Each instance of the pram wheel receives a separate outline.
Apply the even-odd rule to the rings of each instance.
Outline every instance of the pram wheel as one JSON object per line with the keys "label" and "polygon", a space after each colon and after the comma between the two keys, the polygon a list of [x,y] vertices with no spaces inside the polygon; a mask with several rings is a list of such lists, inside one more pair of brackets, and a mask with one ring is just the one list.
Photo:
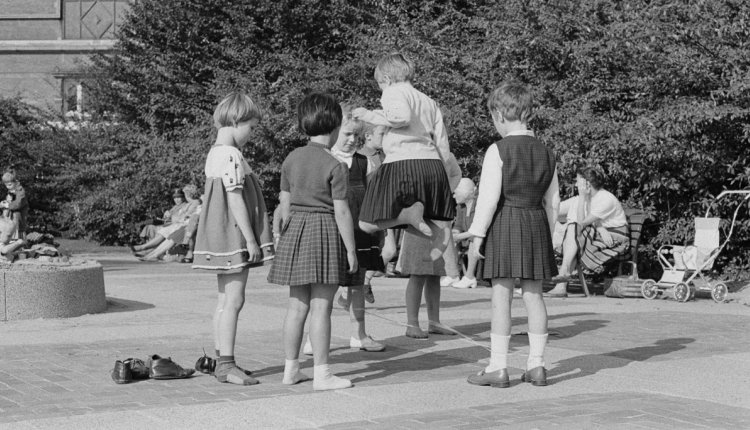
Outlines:
{"label": "pram wheel", "polygon": [[728,293],[728,289],[725,283],[719,282],[712,287],[711,292],[711,296],[714,301],[718,303],[723,303],[726,299]]}
{"label": "pram wheel", "polygon": [[659,294],[659,288],[654,280],[648,279],[643,282],[641,286],[641,293],[644,298],[651,300],[656,298]]}
{"label": "pram wheel", "polygon": [[680,282],[673,287],[673,296],[676,301],[681,302],[686,302],[693,296],[693,292],[691,290],[690,286],[683,282]]}

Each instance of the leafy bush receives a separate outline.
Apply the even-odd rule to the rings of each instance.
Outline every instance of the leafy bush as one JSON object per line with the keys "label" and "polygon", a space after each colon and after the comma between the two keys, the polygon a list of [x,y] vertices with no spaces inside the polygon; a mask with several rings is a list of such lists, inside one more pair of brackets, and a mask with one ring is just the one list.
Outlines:
{"label": "leafy bush", "polygon": [[[484,104],[489,91],[501,81],[516,78],[533,87],[539,108],[532,128],[557,153],[564,198],[573,193],[572,179],[578,165],[601,164],[610,175],[605,186],[627,204],[650,210],[659,224],[645,250],[653,265],[653,249],[664,243],[690,241],[692,219],[709,210],[727,220],[735,203],[727,200],[711,208],[712,197],[725,188],[740,189],[750,187],[750,72],[747,42],[750,31],[750,12],[742,0],[673,2],[664,0],[551,2],[543,0],[475,1],[342,1],[170,1],[144,0],[135,2],[118,38],[116,55],[95,59],[97,113],[122,125],[109,130],[90,130],[75,138],[89,143],[94,165],[108,169],[109,176],[89,171],[77,161],[74,178],[98,178],[102,183],[77,184],[70,203],[86,210],[77,214],[81,229],[104,241],[122,240],[130,224],[160,204],[170,187],[187,180],[200,180],[202,161],[211,138],[211,114],[216,101],[231,88],[244,87],[256,98],[267,114],[245,153],[262,178],[265,197],[276,202],[280,161],[304,139],[297,133],[294,107],[303,94],[314,89],[329,89],[342,99],[361,100],[370,107],[378,106],[379,92],[372,78],[373,65],[382,53],[400,49],[414,58],[419,68],[413,84],[439,102],[447,120],[452,148],[467,175],[477,179],[484,149],[497,139]],[[748,210],[743,210],[733,240],[719,263],[735,273],[750,269]]]}

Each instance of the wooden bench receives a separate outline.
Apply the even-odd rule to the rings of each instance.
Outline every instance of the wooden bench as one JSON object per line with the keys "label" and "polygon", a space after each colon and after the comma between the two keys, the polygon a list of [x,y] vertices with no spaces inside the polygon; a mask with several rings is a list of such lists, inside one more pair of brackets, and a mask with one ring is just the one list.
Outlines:
{"label": "wooden bench", "polygon": [[[634,278],[637,278],[638,249],[644,224],[651,219],[650,215],[640,209],[634,208],[624,208],[625,213],[628,220],[630,235],[630,249],[606,264],[610,265],[614,263],[618,265],[617,271],[618,275],[622,275],[624,266],[631,266],[631,272]],[[591,294],[580,263],[580,258],[578,258],[577,268],[578,274],[578,280],[570,282],[568,286],[580,286],[587,298],[592,295]]]}

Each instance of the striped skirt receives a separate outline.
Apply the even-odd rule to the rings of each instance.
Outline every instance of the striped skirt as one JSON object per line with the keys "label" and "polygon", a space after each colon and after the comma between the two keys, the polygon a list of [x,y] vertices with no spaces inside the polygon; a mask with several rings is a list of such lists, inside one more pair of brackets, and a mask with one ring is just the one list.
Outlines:
{"label": "striped skirt", "polygon": [[455,205],[445,168],[441,160],[437,159],[414,159],[382,164],[368,184],[367,189],[361,209],[359,219],[368,223],[397,218],[402,209],[410,206],[417,202],[421,202],[424,206],[424,219],[452,221],[455,216]]}
{"label": "striped skirt", "polygon": [[292,212],[289,220],[283,228],[271,269],[268,276],[268,281],[275,284],[289,286],[294,286],[310,284],[320,284],[341,285],[345,283],[347,266],[346,251],[338,230],[334,215],[330,213],[308,212]]}
{"label": "striped skirt", "polygon": [[630,239],[628,226],[626,225],[614,228],[607,228],[614,241],[613,245],[608,246],[604,243],[594,227],[589,225],[579,232],[576,238],[579,250],[581,264],[585,270],[594,273],[603,273],[605,264],[616,257],[628,251]]}
{"label": "striped skirt", "polygon": [[504,278],[517,278],[535,280],[549,279],[557,275],[558,271],[554,255],[548,221],[545,210],[541,208],[524,208],[504,206],[498,210],[487,232],[484,253],[485,259],[481,277],[485,279]]}

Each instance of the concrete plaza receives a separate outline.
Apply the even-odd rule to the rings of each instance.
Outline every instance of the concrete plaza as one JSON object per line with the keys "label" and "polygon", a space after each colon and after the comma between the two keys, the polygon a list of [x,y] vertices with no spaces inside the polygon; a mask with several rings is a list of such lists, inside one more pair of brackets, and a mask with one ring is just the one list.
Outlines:
{"label": "concrete plaza", "polygon": [[[434,335],[424,342],[404,337],[405,309],[403,304],[406,279],[374,279],[375,305],[368,305],[368,333],[388,346],[384,353],[369,353],[348,349],[349,317],[338,305],[333,308],[332,369],[336,374],[353,379],[354,388],[332,392],[314,392],[310,382],[292,386],[281,385],[284,355],[280,336],[288,290],[265,282],[267,268],[251,269],[245,308],[241,314],[236,356],[240,365],[253,371],[262,384],[246,387],[221,384],[206,374],[183,380],[149,380],[116,386],[109,374],[116,359],[145,358],[152,354],[169,356],[184,367],[192,367],[198,357],[213,350],[210,321],[215,302],[216,276],[192,271],[188,265],[176,263],[141,263],[125,251],[89,255],[104,265],[108,312],[67,319],[0,322],[0,429],[58,428],[168,428],[286,428],[365,429],[602,428],[653,429],[676,428],[750,428],[750,308],[738,303],[716,304],[708,297],[681,304],[674,301],[572,296],[565,299],[548,299],[550,337],[546,355],[550,386],[536,387],[519,382],[528,349],[523,302],[514,299],[514,325],[510,359],[511,387],[505,390],[467,385],[465,377],[483,368],[489,356],[490,289],[458,290],[446,287],[442,293],[442,321],[467,337]],[[303,370],[312,375],[312,358],[301,357]]]}

